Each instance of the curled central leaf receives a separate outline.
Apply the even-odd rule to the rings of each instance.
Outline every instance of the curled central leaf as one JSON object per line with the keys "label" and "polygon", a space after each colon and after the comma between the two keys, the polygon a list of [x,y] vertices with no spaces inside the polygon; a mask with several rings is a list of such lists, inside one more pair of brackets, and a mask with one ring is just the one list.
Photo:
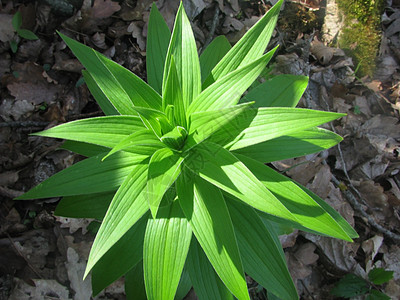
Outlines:
{"label": "curled central leaf", "polygon": [[177,151],[181,151],[185,144],[188,134],[187,130],[183,127],[177,125],[174,129],[167,133],[163,135],[160,139],[165,145],[172,149]]}

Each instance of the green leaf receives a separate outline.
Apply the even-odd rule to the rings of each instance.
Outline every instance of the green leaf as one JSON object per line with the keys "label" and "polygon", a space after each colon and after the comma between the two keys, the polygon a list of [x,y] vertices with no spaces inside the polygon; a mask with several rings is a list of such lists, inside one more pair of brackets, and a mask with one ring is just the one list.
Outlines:
{"label": "green leaf", "polygon": [[315,127],[313,128],[307,129],[276,138],[246,147],[235,150],[234,153],[238,153],[247,156],[264,163],[282,160],[306,155],[324,150],[334,146],[344,139],[340,136],[330,131],[320,128]]}
{"label": "green leaf", "polygon": [[126,299],[129,300],[148,300],[145,289],[144,279],[143,264],[141,260],[137,265],[125,274],[125,287]]}
{"label": "green leaf", "polygon": [[21,28],[22,22],[22,17],[20,11],[17,11],[14,15],[12,19],[12,25],[15,31],[16,31]]}
{"label": "green leaf", "polygon": [[191,288],[192,288],[192,284],[188,273],[184,267],[175,296],[175,300],[181,300],[185,298],[188,294]]}
{"label": "green leaf", "polygon": [[149,219],[146,230],[144,242],[143,260],[146,291],[149,299],[169,300],[173,300],[178,286],[185,262],[190,243],[192,232],[189,224],[187,220],[183,215],[177,201],[174,201],[171,206],[160,208],[157,218]]}
{"label": "green leaf", "polygon": [[377,290],[373,289],[372,289],[365,299],[366,300],[391,300],[392,298],[385,294]]}
{"label": "green leaf", "polygon": [[296,218],[301,225],[320,233],[349,241],[353,241],[338,223],[316,202],[306,193],[288,178],[285,176],[278,173],[262,163],[241,155],[237,156],[249,169],[266,187]]}
{"label": "green leaf", "polygon": [[304,76],[299,76],[287,74],[283,74],[274,77],[270,80],[266,81],[250,91],[242,100],[246,102],[251,101],[255,101],[255,107],[295,107],[298,103],[307,87],[308,81],[308,77]]}
{"label": "green leaf", "polygon": [[231,135],[233,130],[237,129],[236,124],[236,120],[242,113],[246,113],[246,111],[252,103],[243,104],[211,111],[197,112],[193,113],[190,117],[190,127],[189,136],[185,148],[189,148],[207,139],[218,144],[225,142],[226,143],[230,141],[235,137]]}
{"label": "green leaf", "polygon": [[220,146],[215,144],[205,142],[192,149],[191,155],[184,161],[184,165],[204,179],[251,206],[267,213],[291,220],[298,221],[283,204],[258,180],[244,164],[228,151]]}
{"label": "green leaf", "polygon": [[223,283],[216,273],[204,252],[199,244],[196,239],[192,239],[187,258],[186,264],[194,289],[199,300],[207,300],[211,299],[216,300],[232,300],[234,299],[232,295]]}
{"label": "green leaf", "polygon": [[150,86],[152,86],[160,95],[162,90],[162,80],[164,71],[165,57],[166,57],[171,36],[171,33],[165,21],[159,11],[155,3],[154,2],[151,8],[149,19],[148,26],[146,53],[146,60],[147,80]]}
{"label": "green leaf", "polygon": [[19,200],[33,199],[55,197],[79,195],[115,191],[116,189],[135,166],[146,158],[145,156],[120,152],[111,157],[107,160],[103,162],[104,153],[87,159],[77,163],[68,168],[63,170],[49,178],[23,195],[16,199]]}
{"label": "green leaf", "polygon": [[237,104],[241,96],[259,75],[262,72],[266,65],[272,57],[277,47],[260,58],[236,70],[221,78],[204,90],[190,105],[187,112],[189,115],[198,111],[206,111],[215,110],[228,107]]}
{"label": "green leaf", "polygon": [[217,64],[226,54],[232,47],[228,40],[225,36],[218,36],[210,43],[200,56],[200,64],[202,83],[208,77],[212,70]]}
{"label": "green leaf", "polygon": [[179,152],[181,150],[185,143],[188,134],[185,128],[180,126],[176,126],[173,130],[166,134],[161,137],[160,139],[166,146]]}
{"label": "green leaf", "polygon": [[159,138],[164,134],[169,131],[173,129],[173,128],[164,112],[155,109],[149,108],[137,107],[132,108],[138,113],[142,121],[150,131],[151,129],[155,135]]}
{"label": "green leaf", "polygon": [[161,97],[151,87],[130,71],[115,63],[96,51],[60,33],[60,35],[64,41],[92,76],[103,93],[108,98],[119,113],[125,115],[136,115],[135,111],[132,106],[150,107],[156,109],[161,109]]}
{"label": "green leaf", "polygon": [[151,158],[149,164],[147,184],[147,198],[152,215],[155,217],[163,196],[168,189],[175,181],[179,175],[181,171],[181,165],[183,158],[168,148],[164,148],[155,152]]}
{"label": "green leaf", "polygon": [[266,289],[283,299],[298,299],[297,291],[286,265],[286,261],[280,244],[276,243],[276,236],[274,239],[275,232],[265,226],[255,211],[250,207],[233,200],[227,203],[234,227],[245,271],[249,275]]}
{"label": "green leaf", "polygon": [[185,176],[179,176],[177,183],[177,192],[180,205],[199,243],[219,276],[226,286],[239,300],[250,299],[248,293],[241,260],[230,216],[224,199],[219,189],[197,176],[193,178],[192,174],[185,174]]}
{"label": "green leaf", "polygon": [[153,133],[153,132],[147,129],[142,129],[135,132],[123,139],[111,149],[107,155],[102,159],[104,160],[111,155],[121,150],[144,155],[152,154],[156,151],[164,147],[164,145]]}
{"label": "green leaf", "polygon": [[168,76],[167,72],[169,71],[172,57],[173,56],[175,61],[178,78],[181,85],[182,96],[184,101],[184,108],[185,112],[189,105],[197,96],[201,90],[201,78],[199,60],[196,45],[191,26],[183,7],[183,4],[181,3],[178,10],[170,43],[165,63],[163,79],[163,93],[164,93]]}
{"label": "green leaf", "polygon": [[347,274],[339,281],[331,291],[331,293],[335,296],[347,298],[349,298],[357,296],[366,294],[369,290],[368,283],[363,279],[353,274]]}
{"label": "green leaf", "polygon": [[34,135],[71,140],[99,145],[111,148],[118,144],[123,139],[127,137],[134,132],[145,128],[140,118],[136,116],[109,116],[105,117],[100,117],[78,120],[63,124],[57,126],[41,132],[32,134]]}
{"label": "green leaf", "polygon": [[385,269],[381,268],[374,268],[376,269],[372,269],[368,274],[368,277],[371,282],[377,285],[380,285],[385,283],[389,281],[393,278],[394,271],[386,271]]}
{"label": "green leaf", "polygon": [[111,102],[103,92],[96,82],[93,77],[88,71],[84,70],[82,70],[82,75],[83,73],[84,80],[89,90],[94,97],[96,101],[99,105],[103,112],[107,115],[119,115],[118,111],[116,109]]}
{"label": "green leaf", "polygon": [[89,157],[95,156],[106,152],[110,150],[109,148],[92,144],[86,143],[67,140],[66,140],[60,148],[61,149],[65,149],[84,156]]}
{"label": "green leaf", "polygon": [[17,34],[21,37],[28,40],[35,40],[39,39],[38,36],[31,31],[26,29],[17,29]]}
{"label": "green leaf", "polygon": [[178,75],[175,64],[173,55],[171,56],[170,67],[168,73],[168,75],[162,97],[163,104],[162,105],[164,113],[166,111],[168,106],[172,106],[173,112],[173,117],[169,120],[176,125],[186,128],[187,126],[186,112],[185,111],[186,105],[183,97]]}
{"label": "green leaf", "polygon": [[297,185],[305,192],[317,203],[327,212],[328,212],[335,221],[339,224],[349,237],[354,238],[358,238],[359,236],[355,230],[349,224],[338,212],[329,205],[322,199],[306,188],[298,183],[293,181],[296,185]]}
{"label": "green leaf", "polygon": [[94,218],[99,220],[103,219],[114,195],[115,191],[100,193],[85,195],[81,195],[64,197],[59,203],[56,208],[54,214],[58,216],[77,218]]}
{"label": "green leaf", "polygon": [[12,40],[8,43],[10,43],[10,47],[13,53],[16,53],[18,49],[18,42],[14,40]]}
{"label": "green leaf", "polygon": [[[131,172],[125,179],[115,195],[111,203],[106,215],[98,232],[90,252],[84,278],[101,258],[106,253],[149,209],[147,200],[145,196],[145,190],[147,178],[148,160],[142,162],[131,167]],[[113,157],[117,156],[121,153],[117,153],[102,163],[113,159]]]}
{"label": "green leaf", "polygon": [[[238,118],[236,124],[236,133],[232,127],[232,135],[237,137],[229,144],[225,146],[231,151],[246,147],[279,137],[287,135],[306,129],[317,126],[336,119],[344,115],[343,114],[320,111],[297,108],[259,108],[257,109],[248,109],[247,114],[241,114]],[[248,125],[246,129],[241,131],[242,127]]]}
{"label": "green leaf", "polygon": [[213,69],[211,73],[205,81],[203,85],[203,90],[209,86],[214,82],[231,72],[252,62],[262,56],[270,40],[270,38],[274,29],[283,0],[280,0],[245,34]]}
{"label": "green leaf", "polygon": [[143,245],[146,226],[149,214],[146,214],[121,237],[95,265],[92,270],[92,285],[93,295],[96,295],[113,282],[125,274],[142,260],[143,256]]}

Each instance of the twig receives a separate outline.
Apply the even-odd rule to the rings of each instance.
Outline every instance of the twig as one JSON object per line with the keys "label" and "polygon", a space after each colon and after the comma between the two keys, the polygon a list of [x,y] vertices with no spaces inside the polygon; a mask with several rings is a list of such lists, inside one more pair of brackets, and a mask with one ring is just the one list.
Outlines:
{"label": "twig", "polygon": [[219,4],[217,3],[215,3],[215,9],[213,18],[209,33],[207,37],[201,50],[201,52],[209,45],[213,38],[219,19]]}
{"label": "twig", "polygon": [[9,122],[4,122],[0,123],[0,128],[9,127],[13,128],[30,127],[46,127],[49,123],[50,122],[31,121],[11,121]]}
{"label": "twig", "polygon": [[15,245],[15,244],[10,235],[6,232],[7,237],[12,245],[14,249],[18,254],[19,255],[24,259],[28,266],[35,274],[38,278],[43,279],[43,278],[30,263],[27,258],[23,255]]}
{"label": "twig", "polygon": [[[355,197],[349,190],[344,190],[344,191],[341,189],[343,193],[354,209],[367,219],[368,223],[372,226],[378,231],[382,233],[388,237],[399,242],[400,242],[400,235],[393,232],[385,228],[377,223],[370,215],[366,213],[362,206]],[[340,186],[340,182],[332,173],[332,180],[333,182],[336,186]]]}

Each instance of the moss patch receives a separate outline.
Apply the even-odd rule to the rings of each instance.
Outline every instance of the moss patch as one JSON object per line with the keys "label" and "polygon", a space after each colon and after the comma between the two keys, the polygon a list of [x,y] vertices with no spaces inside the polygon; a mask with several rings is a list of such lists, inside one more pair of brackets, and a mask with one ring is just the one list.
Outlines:
{"label": "moss patch", "polygon": [[357,76],[372,75],[376,65],[375,61],[379,46],[380,40],[380,19],[383,9],[384,0],[336,0],[340,11],[343,15],[344,21],[344,27],[338,41],[338,46],[354,59],[354,62],[357,67]]}

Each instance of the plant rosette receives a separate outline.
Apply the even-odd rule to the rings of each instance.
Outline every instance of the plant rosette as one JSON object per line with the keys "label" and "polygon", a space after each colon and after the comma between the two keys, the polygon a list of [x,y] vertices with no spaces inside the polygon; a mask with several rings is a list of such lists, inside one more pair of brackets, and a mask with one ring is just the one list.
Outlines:
{"label": "plant rosette", "polygon": [[281,228],[295,228],[349,241],[358,235],[339,214],[315,194],[269,167],[265,163],[313,153],[329,148],[341,141],[340,136],[316,126],[339,118],[343,114],[295,108],[309,81],[304,76],[280,75],[259,85],[241,97],[265,68],[277,48],[264,54],[277,20],[282,0],[273,7],[232,48],[225,37],[217,37],[199,57],[190,23],[181,4],[178,10],[172,35],[155,5],[151,8],[147,45],[147,84],[134,74],[96,51],[60,34],[65,42],[86,68],[83,74],[86,84],[106,116],[74,121],[34,134],[38,136],[66,139],[64,148],[88,157],[84,160],[56,174],[21,196],[19,200],[63,196],[55,212],[57,216],[95,218],[102,221],[89,255],[85,276],[91,273],[94,296],[118,278],[125,275],[125,288],[128,299],[182,299],[192,286],[199,299],[249,299],[245,276],[245,272],[271,293],[282,299],[298,299],[297,291],[288,271],[278,236]]}

